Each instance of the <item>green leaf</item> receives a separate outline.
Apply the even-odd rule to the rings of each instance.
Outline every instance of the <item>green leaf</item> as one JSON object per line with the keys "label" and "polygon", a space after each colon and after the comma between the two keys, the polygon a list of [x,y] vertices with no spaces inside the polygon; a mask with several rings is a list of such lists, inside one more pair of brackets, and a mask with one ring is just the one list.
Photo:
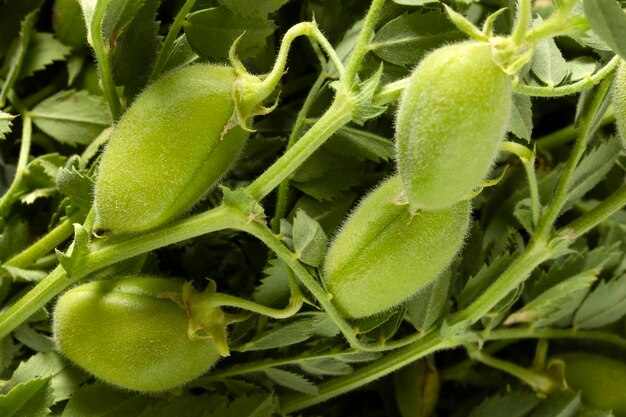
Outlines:
{"label": "green leaf", "polygon": [[408,66],[416,65],[427,52],[441,46],[467,37],[452,24],[446,14],[438,11],[424,13],[419,12],[408,14],[404,14],[386,24],[377,32],[368,48],[383,60],[397,65]]}
{"label": "green leaf", "polygon": [[8,390],[17,385],[39,377],[43,377],[50,378],[50,385],[55,403],[68,399],[78,388],[80,383],[84,382],[88,377],[85,373],[72,366],[56,352],[51,352],[47,353],[38,353],[32,356],[26,362],[21,362],[6,385],[2,389],[1,393],[6,393]]}
{"label": "green leaf", "polygon": [[110,112],[102,97],[90,95],[87,91],[72,91],[62,91],[41,102],[32,110],[31,115],[36,126],[59,142],[71,145],[87,145],[103,130],[113,124]]}
{"label": "green leaf", "polygon": [[576,313],[574,320],[574,326],[581,329],[588,329],[599,328],[618,320],[626,314],[626,274],[620,277],[606,282],[602,280],[599,284],[586,298]]}
{"label": "green leaf", "polygon": [[525,392],[513,392],[503,396],[495,396],[486,399],[468,415],[470,417],[524,417],[540,403],[540,399],[533,393]]}
{"label": "green leaf", "polygon": [[26,220],[19,216],[12,216],[5,224],[4,229],[0,235],[0,261],[4,261],[8,259],[12,256],[18,253],[29,244],[31,238],[29,230],[29,224]]}
{"label": "green leaf", "polygon": [[622,59],[626,59],[626,16],[617,1],[613,0],[583,0],[584,11],[590,26],[597,35],[616,53],[620,55]]}
{"label": "green leaf", "polygon": [[38,270],[32,270],[24,269],[7,265],[2,265],[0,268],[8,273],[8,274],[14,281],[31,282],[38,282],[44,279],[48,274],[47,272]]}
{"label": "green leaf", "polygon": [[61,416],[62,417],[75,417],[79,416],[104,417],[137,416],[143,411],[151,398],[139,394],[127,392],[97,382],[90,385],[83,385],[70,399]]}
{"label": "green leaf", "polygon": [[56,179],[57,188],[62,194],[70,198],[74,204],[80,207],[88,208],[91,206],[93,198],[92,198],[94,183],[94,178],[85,172],[79,172],[74,166],[71,169],[61,168],[58,172]]}
{"label": "green leaf", "polygon": [[532,134],[533,125],[532,116],[532,106],[530,97],[525,95],[513,94],[512,98],[511,117],[510,115],[508,130],[518,137],[527,141],[530,141]]}
{"label": "green leaf", "polygon": [[583,272],[560,283],[542,293],[519,310],[508,317],[503,324],[510,325],[518,323],[532,323],[534,326],[539,327],[550,325],[571,315],[580,305],[589,291],[591,285],[596,280],[597,270],[592,270]]}
{"label": "green leaf", "polygon": [[577,416],[581,405],[580,394],[574,393],[570,391],[560,391],[553,394],[535,409],[528,417],[572,417]]}
{"label": "green leaf", "polygon": [[268,368],[263,371],[267,377],[278,385],[300,392],[310,395],[318,395],[318,389],[316,385],[303,376],[293,372],[291,372],[276,368]]}
{"label": "green leaf", "polygon": [[64,61],[71,51],[71,47],[64,45],[50,33],[34,33],[31,38],[26,55],[22,64],[20,72],[20,78],[31,76],[36,72],[45,69],[45,67],[56,61]]}
{"label": "green leaf", "polygon": [[428,4],[435,3],[439,3],[439,0],[393,0],[393,2],[400,5],[413,6],[422,6]]}
{"label": "green leaf", "polygon": [[595,72],[598,66],[595,60],[589,57],[581,56],[583,57],[578,57],[568,62],[569,68],[569,81],[576,81],[588,78]]}
{"label": "green leaf", "polygon": [[395,151],[392,141],[376,134],[360,129],[344,126],[337,131],[330,140],[325,143],[324,149],[347,158],[356,159],[360,161],[370,160],[375,162],[388,161],[393,158]]}
{"label": "green leaf", "polygon": [[452,272],[449,270],[443,272],[441,275],[424,289],[418,292],[412,299],[407,302],[407,310],[404,318],[411,323],[419,331],[427,330],[439,320],[445,313],[448,306],[450,287],[452,279]]}
{"label": "green leaf", "polygon": [[50,352],[54,348],[54,344],[51,338],[40,333],[35,330],[28,324],[22,324],[13,331],[13,335],[18,341],[36,352]]}
{"label": "green leaf", "polygon": [[261,280],[261,284],[255,288],[254,296],[254,300],[259,303],[268,306],[276,307],[281,305],[285,305],[289,298],[290,294],[288,272],[283,262],[275,258],[269,260],[264,272],[266,276]]}
{"label": "green leaf", "polygon": [[186,36],[191,46],[199,55],[214,60],[223,61],[227,59],[230,47],[237,37],[244,34],[237,47],[237,55],[246,59],[265,47],[267,37],[273,33],[274,28],[273,23],[265,18],[237,15],[224,6],[197,11],[188,15],[183,25]]}
{"label": "green leaf", "polygon": [[159,401],[154,404],[148,405],[138,417],[172,417],[178,415],[184,410],[184,417],[205,417],[207,412],[212,412],[218,407],[226,404],[227,400],[224,396],[219,394],[207,395],[200,395],[190,394],[185,392]]}
{"label": "green leaf", "polygon": [[304,341],[310,338],[313,334],[313,330],[317,320],[315,319],[306,318],[295,321],[265,332],[260,334],[250,341],[238,348],[241,352],[249,351],[264,350],[293,345]]}
{"label": "green leaf", "polygon": [[531,63],[531,71],[544,83],[549,86],[555,86],[560,84],[568,74],[568,66],[560,51],[552,38],[539,43],[536,47]]}
{"label": "green leaf", "polygon": [[48,378],[31,379],[27,382],[14,386],[7,394],[0,396],[0,416],[5,417],[43,417],[48,416],[50,412],[49,408],[52,404],[52,397],[50,388]]}
{"label": "green leaf", "polygon": [[6,134],[11,132],[12,121],[16,116],[11,115],[11,114],[0,111],[0,140],[4,140],[6,138]]}
{"label": "green leaf", "polygon": [[296,256],[301,262],[314,267],[319,267],[321,264],[326,251],[328,240],[320,224],[307,215],[307,213],[301,210],[296,215],[293,222],[292,237]]}

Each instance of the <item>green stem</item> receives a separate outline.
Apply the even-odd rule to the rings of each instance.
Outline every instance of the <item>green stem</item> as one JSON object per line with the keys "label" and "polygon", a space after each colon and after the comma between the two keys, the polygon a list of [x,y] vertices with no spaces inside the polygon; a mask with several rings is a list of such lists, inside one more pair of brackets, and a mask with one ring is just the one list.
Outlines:
{"label": "green stem", "polygon": [[584,153],[588,139],[593,133],[593,123],[597,113],[601,108],[605,97],[608,92],[611,85],[612,77],[609,77],[600,84],[591,101],[580,117],[579,131],[576,143],[559,179],[554,194],[545,214],[541,220],[537,230],[537,236],[547,239],[556,220],[567,200],[570,180],[578,164]]}
{"label": "green stem", "polygon": [[[287,151],[292,148],[300,136],[300,134],[305,125],[305,119],[313,104],[317,95],[328,78],[328,75],[323,68],[310,90],[298,114],[289,137],[286,149]],[[285,179],[279,185],[277,193],[277,200],[275,213],[272,222],[272,228],[276,233],[279,229],[280,221],[286,215],[289,186],[289,180]]]}
{"label": "green stem", "polygon": [[40,239],[25,250],[9,259],[3,264],[6,266],[11,266],[19,268],[27,268],[39,259],[53,250],[59,245],[72,236],[74,231],[73,227],[73,223],[79,222],[83,216],[82,212],[64,220]]}
{"label": "green stem", "polygon": [[493,357],[483,352],[477,351],[470,352],[470,357],[488,366],[499,370],[509,374],[517,378],[527,384],[536,392],[542,394],[549,394],[558,388],[552,379],[535,371],[527,369],[513,363]]}
{"label": "green stem", "polygon": [[[545,152],[565,144],[576,138],[579,129],[577,125],[572,124],[563,128],[534,140],[538,150],[542,152]],[[599,123],[599,127],[602,127],[611,124],[615,122],[615,111],[612,106],[607,109],[607,111]]]}
{"label": "green stem", "polygon": [[375,96],[373,100],[373,104],[378,105],[383,105],[391,103],[399,99],[402,93],[408,84],[410,78],[404,78],[397,81],[387,84],[383,86],[378,89]]}
{"label": "green stem", "polygon": [[528,327],[516,328],[487,331],[480,334],[482,340],[487,341],[509,340],[528,339],[580,339],[598,341],[611,344],[626,350],[626,339],[615,334],[598,331],[590,331],[571,329],[558,329],[552,328],[540,329]]}
{"label": "green stem", "polygon": [[446,340],[439,334],[433,333],[416,342],[390,353],[375,361],[356,370],[349,374],[331,379],[319,385],[319,389],[317,395],[309,395],[300,393],[281,396],[280,401],[281,411],[286,414],[298,411],[361,387],[375,380],[391,373],[431,353],[456,346],[456,344]]}
{"label": "green stem", "polygon": [[622,185],[619,189],[588,212],[579,218],[559,230],[557,234],[573,240],[586,233],[626,205],[626,185]]}
{"label": "green stem", "polygon": [[349,92],[357,79],[357,75],[362,63],[364,57],[368,51],[368,46],[374,34],[375,28],[379,18],[382,14],[382,10],[385,0],[373,0],[369,9],[364,19],[363,25],[346,67],[345,72],[341,78],[341,82],[342,88]]}
{"label": "green stem", "polygon": [[517,20],[514,27],[511,37],[514,43],[518,45],[522,43],[528,30],[530,24],[531,18],[531,0],[518,0],[519,7],[517,13]]}
{"label": "green stem", "polygon": [[100,77],[102,81],[103,91],[109,105],[114,122],[118,119],[122,112],[120,100],[115,86],[112,73],[108,54],[109,50],[108,45],[105,45],[102,33],[101,25],[109,2],[102,1],[97,3],[93,14],[91,28],[92,45],[96,58]]}
{"label": "green stem", "polygon": [[519,157],[522,162],[527,175],[531,200],[531,209],[533,225],[533,229],[537,227],[541,210],[541,203],[539,198],[538,185],[534,166],[535,164],[535,153],[531,151],[526,147],[520,144],[513,142],[506,141],[500,144],[500,149],[509,152],[513,153]]}
{"label": "green stem", "polygon": [[503,299],[512,291],[524,282],[525,280],[538,265],[550,258],[551,252],[542,240],[534,239],[522,254],[516,259],[511,264],[490,287],[489,287],[469,306],[465,309],[457,312],[450,316],[448,320],[448,329],[446,330],[452,334],[463,334],[466,329],[479,320],[488,313]]}
{"label": "green stem", "polygon": [[351,120],[354,106],[353,100],[348,97],[338,97],[331,106],[305,134],[295,143],[293,147],[286,152],[272,165],[252,183],[246,189],[254,199],[260,200],[268,194],[283,181],[287,178],[335,132]]}
{"label": "green stem", "polygon": [[9,188],[6,192],[0,199],[0,217],[3,217],[13,203],[19,191],[23,177],[26,171],[26,168],[30,154],[31,141],[32,137],[32,120],[29,115],[24,115],[20,151],[15,176]]}
{"label": "green stem", "polygon": [[173,45],[187,15],[195,4],[196,0],[186,0],[182,7],[176,16],[174,21],[170,27],[167,35],[162,45],[148,81],[151,82],[160,75],[171,53]]}
{"label": "green stem", "polygon": [[559,97],[573,94],[581,92],[586,89],[599,83],[610,74],[613,72],[620,62],[620,57],[616,55],[603,67],[592,75],[584,79],[574,83],[556,87],[533,86],[522,84],[518,84],[513,87],[513,92],[519,94],[537,97]]}

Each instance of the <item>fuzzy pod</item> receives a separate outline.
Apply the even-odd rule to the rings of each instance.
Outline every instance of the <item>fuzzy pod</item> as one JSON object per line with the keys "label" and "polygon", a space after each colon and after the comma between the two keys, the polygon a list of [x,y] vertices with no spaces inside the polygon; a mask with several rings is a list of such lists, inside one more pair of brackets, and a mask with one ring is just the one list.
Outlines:
{"label": "fuzzy pod", "polygon": [[602,410],[612,410],[615,417],[626,417],[626,363],[596,354],[580,352],[575,352],[562,355],[558,358],[565,363],[565,378],[567,383],[573,390],[581,392],[581,398],[585,404]]}
{"label": "fuzzy pod", "polygon": [[95,281],[72,288],[60,297],[54,310],[53,329],[57,345],[67,358],[105,382],[127,389],[146,392],[167,390],[189,382],[204,373],[220,358],[220,354],[211,339],[191,340],[188,335],[188,320],[186,311],[171,299],[159,298],[163,293],[180,293],[182,284],[174,280],[150,277],[124,277],[113,280]]}
{"label": "fuzzy pod", "polygon": [[193,65],[168,74],[147,88],[128,109],[115,127],[101,161],[95,187],[96,227],[131,232],[148,230],[168,222],[187,210],[217,183],[237,158],[246,141],[247,133],[239,126],[233,127],[222,137],[225,128],[234,112],[234,101],[231,96],[232,85],[237,77],[231,67],[211,65]]}
{"label": "fuzzy pod", "polygon": [[461,202],[448,209],[433,211],[419,211],[412,216],[407,205],[399,205],[396,201],[403,189],[399,176],[394,176],[367,195],[349,217],[332,243],[326,255],[323,267],[323,279],[328,292],[333,296],[332,301],[344,316],[355,318],[370,316],[387,310],[405,301],[434,280],[448,266],[462,246],[468,229],[471,208],[468,201]]}
{"label": "fuzzy pod", "polygon": [[619,65],[615,77],[613,87],[613,97],[612,102],[615,109],[615,114],[617,129],[623,146],[626,150],[626,61],[622,60]]}
{"label": "fuzzy pod", "polygon": [[425,57],[412,73],[400,99],[396,123],[396,156],[399,172],[412,210],[435,210],[450,207],[470,195],[488,174],[507,130],[511,105],[511,79],[494,63],[490,46],[485,43],[470,41],[439,48]]}

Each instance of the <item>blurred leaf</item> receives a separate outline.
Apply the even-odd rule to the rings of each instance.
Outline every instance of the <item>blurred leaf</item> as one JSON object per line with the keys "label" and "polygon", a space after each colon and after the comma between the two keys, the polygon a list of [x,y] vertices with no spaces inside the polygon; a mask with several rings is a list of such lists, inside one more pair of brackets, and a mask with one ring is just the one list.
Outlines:
{"label": "blurred leaf", "polygon": [[576,313],[573,324],[576,328],[585,329],[590,329],[602,327],[615,321],[626,315],[626,274],[606,282],[602,280],[597,287],[588,295]]}
{"label": "blurred leaf", "polygon": [[424,331],[428,329],[438,321],[446,312],[449,302],[449,298],[450,286],[452,278],[452,272],[449,270],[442,273],[430,284],[419,292],[407,302],[407,310],[404,318],[411,323],[417,331]]}
{"label": "blurred leaf", "polygon": [[324,359],[310,359],[301,361],[299,365],[302,370],[313,375],[321,375],[336,376],[349,374],[353,371],[352,367],[343,361],[332,358],[326,358]]}
{"label": "blurred leaf", "polygon": [[485,264],[476,275],[470,278],[461,292],[459,296],[458,303],[460,308],[465,308],[487,289],[506,269],[517,256],[517,252],[513,254],[506,252],[495,258],[489,265]]}
{"label": "blurred leaf", "polygon": [[6,134],[11,132],[12,121],[16,116],[11,115],[11,114],[0,111],[0,140],[2,140],[6,138]]}
{"label": "blurred leaf", "polygon": [[13,87],[15,82],[18,78],[30,44],[38,14],[38,9],[28,14],[21,22],[19,39],[14,40],[5,58],[3,67],[1,72],[6,74],[0,92],[0,107],[4,107],[4,101],[8,93]]}
{"label": "blurred leaf", "polygon": [[580,408],[581,407],[580,394],[574,393],[570,391],[560,391],[553,394],[539,405],[528,417],[572,417],[577,416]]}
{"label": "blurred leaf", "polygon": [[394,155],[394,146],[391,140],[367,131],[355,128],[344,126],[337,131],[331,139],[324,144],[324,149],[336,154],[353,159],[356,159],[360,161],[369,160],[377,162],[391,160]]}
{"label": "blurred leaf", "polygon": [[61,416],[66,417],[88,416],[109,417],[135,416],[140,414],[145,408],[150,400],[150,398],[136,393],[125,392],[116,388],[98,382],[88,385],[83,385],[70,399]]}
{"label": "blurred leaf", "polygon": [[103,130],[113,124],[109,109],[102,97],[90,95],[87,91],[72,91],[62,91],[41,102],[32,110],[31,115],[36,126],[49,135],[60,142],[72,145],[87,145]]}
{"label": "blurred leaf", "polygon": [[48,378],[31,379],[27,382],[14,386],[7,394],[0,396],[0,416],[5,417],[43,417],[48,416],[50,412],[49,408],[52,404],[52,399],[51,390],[48,382]]}
{"label": "blurred leaf", "polygon": [[269,14],[273,13],[289,1],[290,0],[265,0],[260,2],[257,0],[220,0],[220,2],[235,14],[243,16],[259,17],[264,18]]}
{"label": "blurred leaf", "polygon": [[540,399],[533,393],[525,392],[513,392],[503,396],[499,395],[485,399],[480,405],[472,410],[468,417],[524,417],[540,403]]}
{"label": "blurred leaf", "polygon": [[237,398],[231,403],[228,405],[223,405],[217,408],[214,412],[207,415],[207,417],[271,417],[277,409],[276,401],[273,394],[260,393],[256,393],[248,396],[244,395]]}
{"label": "blurred leaf", "polygon": [[274,258],[269,260],[267,265],[263,272],[266,276],[261,279],[261,284],[255,288],[254,296],[254,300],[259,303],[268,306],[276,307],[284,304],[288,301],[290,294],[288,272],[284,264],[278,259]]}
{"label": "blurred leaf", "polygon": [[616,53],[620,55],[622,59],[626,59],[626,16],[617,1],[613,0],[583,0],[584,11],[590,26],[597,35]]}
{"label": "blurred leaf", "polygon": [[298,320],[264,332],[260,334],[250,341],[238,348],[243,352],[270,349],[293,345],[304,341],[310,338],[313,334],[313,330],[317,320],[307,318]]}

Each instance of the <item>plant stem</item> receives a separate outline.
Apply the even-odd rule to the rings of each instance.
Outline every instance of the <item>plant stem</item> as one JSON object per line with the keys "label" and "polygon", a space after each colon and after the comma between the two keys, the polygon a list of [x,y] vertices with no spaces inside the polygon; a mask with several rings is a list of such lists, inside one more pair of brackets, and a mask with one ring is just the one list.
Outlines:
{"label": "plant stem", "polygon": [[11,266],[19,268],[27,268],[39,259],[53,250],[64,241],[71,237],[74,231],[73,227],[73,223],[78,222],[83,216],[82,212],[75,215],[64,220],[40,239],[29,247],[6,261],[3,265],[7,266]]}
{"label": "plant stem", "polygon": [[282,309],[271,308],[254,302],[227,294],[221,293],[211,294],[207,304],[211,307],[231,307],[238,308],[276,319],[283,319],[291,317],[299,311],[303,304],[303,299],[301,296],[295,295],[291,297],[289,305]]}
{"label": "plant stem", "polygon": [[32,118],[27,114],[25,114],[23,120],[23,126],[20,150],[15,176],[9,188],[6,192],[0,199],[0,217],[4,217],[5,213],[13,203],[19,191],[23,177],[26,171],[26,168],[30,154],[31,141],[32,137]]}
{"label": "plant stem", "polygon": [[336,131],[351,120],[354,104],[352,98],[346,97],[343,99],[340,97],[335,100],[331,106],[305,134],[295,143],[293,147],[283,154],[281,157],[253,182],[247,188],[248,193],[256,200],[261,200],[283,181],[287,178]]}
{"label": "plant stem", "polygon": [[604,66],[593,74],[577,82],[561,86],[553,87],[533,86],[522,84],[518,84],[513,87],[513,92],[519,94],[537,97],[559,97],[578,93],[601,82],[606,77],[613,72],[620,62],[620,57],[616,55]]}
{"label": "plant stem", "polygon": [[528,30],[530,24],[531,18],[531,0],[519,0],[518,3],[519,7],[516,14],[517,20],[514,27],[511,37],[514,43],[518,45],[522,43]]}
{"label": "plant stem", "polygon": [[186,0],[185,2],[176,16],[174,21],[170,27],[167,35],[162,45],[148,81],[148,84],[160,75],[170,55],[171,55],[172,47],[187,15],[193,7],[196,1],[197,0]]}
{"label": "plant stem", "polygon": [[[289,137],[286,149],[287,151],[292,148],[295,142],[297,141],[304,126],[306,117],[318,94],[328,77],[327,71],[323,68],[310,90],[298,114]],[[276,233],[279,229],[280,221],[286,214],[289,185],[289,180],[285,179],[279,185],[277,193],[277,200],[275,213],[272,222],[272,228]]]}
{"label": "plant stem", "polygon": [[358,71],[360,68],[364,57],[368,51],[368,46],[373,36],[375,28],[382,11],[385,0],[373,0],[367,13],[364,19],[363,25],[355,45],[345,69],[345,72],[341,78],[341,88],[346,91],[350,91],[357,78]]}
{"label": "plant stem", "polygon": [[103,91],[109,105],[114,122],[117,121],[122,112],[120,100],[115,86],[108,56],[109,48],[104,42],[101,27],[107,7],[109,3],[104,1],[97,2],[95,8],[92,19],[91,28],[92,45],[96,58],[100,77],[102,81]]}
{"label": "plant stem", "polygon": [[556,220],[567,200],[569,183],[577,165],[584,153],[588,139],[593,134],[594,130],[593,122],[596,115],[600,109],[611,85],[612,77],[608,77],[598,87],[589,105],[583,112],[580,117],[579,131],[576,143],[559,179],[554,194],[545,214],[543,216],[537,229],[537,236],[547,240],[547,239]]}
{"label": "plant stem", "polygon": [[281,411],[286,414],[292,413],[322,402],[365,385],[381,377],[391,373],[433,352],[458,346],[457,344],[444,339],[440,334],[433,333],[418,341],[396,351],[387,354],[381,358],[346,375],[337,377],[320,384],[318,394],[313,396],[301,393],[284,395],[280,398]]}
{"label": "plant stem", "polygon": [[607,218],[626,205],[626,185],[622,185],[619,189],[588,212],[568,225],[559,230],[558,235],[563,236],[573,240],[586,233]]}
{"label": "plant stem", "polygon": [[548,394],[554,391],[557,387],[553,380],[549,377],[541,374],[535,371],[524,368],[516,364],[503,360],[498,359],[480,351],[474,351],[470,353],[470,357],[488,366],[499,370],[509,374],[517,378],[530,386],[535,392],[543,394]]}
{"label": "plant stem", "polygon": [[482,332],[479,336],[485,341],[511,340],[522,339],[582,339],[599,341],[612,344],[626,350],[626,339],[612,333],[597,331],[590,331],[571,329],[560,329],[552,328],[540,329],[529,327],[523,327],[521,328],[516,328],[495,330]]}

